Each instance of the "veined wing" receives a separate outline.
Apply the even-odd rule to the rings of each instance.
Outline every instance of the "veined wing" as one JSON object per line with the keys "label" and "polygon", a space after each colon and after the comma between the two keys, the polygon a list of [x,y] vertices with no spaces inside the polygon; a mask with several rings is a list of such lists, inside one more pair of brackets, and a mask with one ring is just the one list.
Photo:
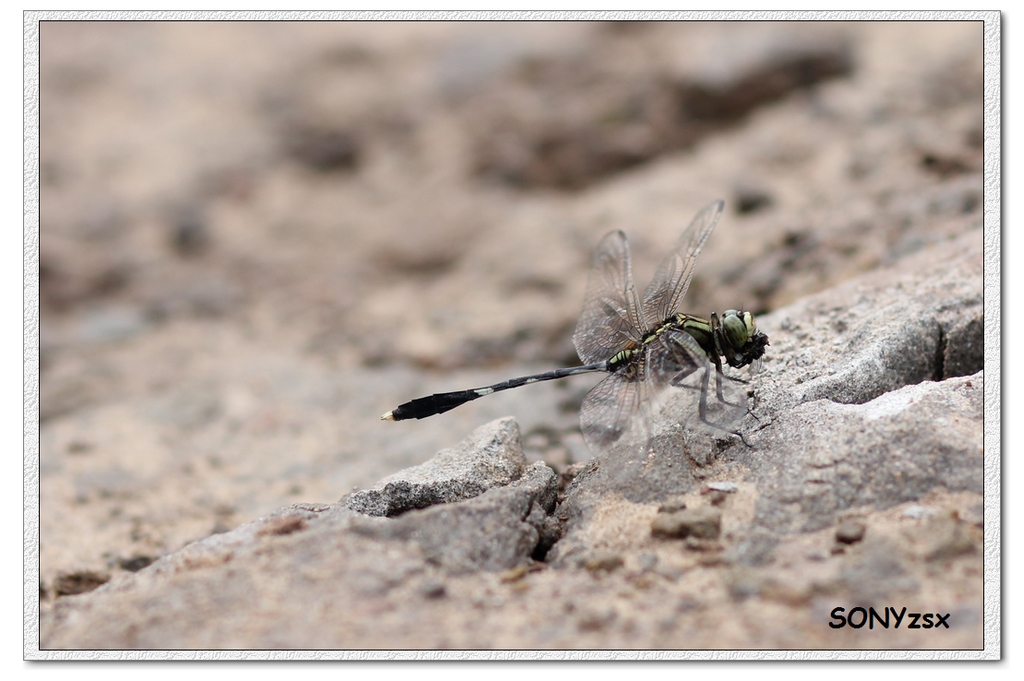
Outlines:
{"label": "veined wing", "polygon": [[587,394],[582,404],[580,413],[581,429],[586,444],[594,453],[605,454],[618,445],[628,450],[635,450],[647,444],[654,419],[651,411],[654,405],[649,394],[649,386],[642,380],[638,380],[627,372],[620,371],[608,375]]}
{"label": "veined wing", "polygon": [[693,274],[695,264],[703,245],[713,230],[724,208],[724,201],[718,200],[701,210],[678,240],[672,251],[660,265],[654,277],[644,292],[642,306],[644,318],[649,325],[657,324],[678,310],[678,307],[688,288]]}
{"label": "veined wing", "polygon": [[584,304],[573,337],[573,341],[582,363],[589,364],[607,360],[624,348],[631,341],[638,342],[647,328],[641,313],[642,307],[632,280],[630,256],[627,240],[623,232],[616,231],[609,234],[600,242],[594,256],[588,282]]}
{"label": "veined wing", "polygon": [[581,426],[586,444],[596,453],[606,453],[614,449],[637,451],[647,446],[655,436],[660,412],[670,404],[674,422],[715,434],[730,430],[746,414],[747,398],[744,383],[720,373],[693,337],[679,328],[664,331],[645,345],[642,358],[606,377],[586,395],[581,408]]}

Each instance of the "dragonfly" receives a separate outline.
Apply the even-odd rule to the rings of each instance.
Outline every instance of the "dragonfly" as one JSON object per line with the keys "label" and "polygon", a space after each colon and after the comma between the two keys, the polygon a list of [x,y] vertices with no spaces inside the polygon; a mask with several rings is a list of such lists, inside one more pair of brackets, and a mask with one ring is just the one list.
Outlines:
{"label": "dragonfly", "polygon": [[[757,328],[752,312],[732,309],[703,318],[677,311],[690,285],[699,254],[723,212],[724,202],[718,199],[699,212],[662,263],[641,296],[633,283],[628,239],[621,230],[610,232],[599,244],[594,255],[582,310],[572,339],[582,365],[511,379],[481,388],[439,393],[411,400],[384,414],[381,420],[394,421],[424,418],[446,412],[480,397],[534,383],[599,372],[608,374],[586,394],[580,409],[581,432],[589,448],[597,454],[619,446],[650,448],[655,422],[670,394],[695,397],[697,419],[711,430],[739,437],[745,445],[751,446],[735,425],[748,411],[746,381],[723,373],[723,362],[736,369],[751,365],[758,369],[769,341],[767,335]],[[709,392],[714,375],[714,393]]]}

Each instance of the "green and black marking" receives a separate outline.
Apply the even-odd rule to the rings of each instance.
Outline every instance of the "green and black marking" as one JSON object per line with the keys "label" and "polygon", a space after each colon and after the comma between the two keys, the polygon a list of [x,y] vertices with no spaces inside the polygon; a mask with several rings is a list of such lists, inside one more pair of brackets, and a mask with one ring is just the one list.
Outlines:
{"label": "green and black marking", "polygon": [[[717,200],[699,213],[659,269],[641,299],[632,282],[629,250],[625,235],[619,230],[606,236],[596,250],[584,305],[572,340],[584,365],[509,380],[486,387],[436,394],[408,401],[380,417],[384,420],[420,419],[445,412],[483,396],[524,385],[587,373],[602,372],[609,374],[585,397],[580,414],[583,436],[592,449],[603,452],[630,432],[639,445],[646,446],[652,433],[652,404],[668,388],[690,388],[699,393],[698,418],[710,427],[744,438],[732,425],[746,412],[746,391],[735,386],[744,382],[723,374],[722,359],[733,369],[759,362],[769,344],[767,335],[757,329],[751,312],[727,309],[720,318],[714,313],[707,319],[675,312],[690,283],[696,259],[722,212],[725,203]],[[708,395],[712,366],[715,374],[715,402],[709,406]],[[713,421],[711,405],[718,414]]]}

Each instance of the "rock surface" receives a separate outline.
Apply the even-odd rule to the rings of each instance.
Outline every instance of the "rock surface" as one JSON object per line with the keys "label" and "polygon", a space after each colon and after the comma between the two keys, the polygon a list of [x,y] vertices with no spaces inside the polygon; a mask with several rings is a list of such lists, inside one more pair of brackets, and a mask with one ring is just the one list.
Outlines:
{"label": "rock surface", "polygon": [[[39,656],[67,650],[706,649],[979,649],[984,642],[985,513],[983,239],[982,62],[980,23],[215,23],[57,23],[43,25],[40,248]],[[579,404],[593,382],[582,377],[509,390],[423,421],[381,424],[378,415],[415,396],[477,386],[576,363],[571,340],[593,246],[611,228],[628,231],[639,287],[697,208],[722,196],[727,211],[703,252],[682,311],[701,315],[743,306],[771,338],[761,373],[750,377],[754,408],[740,426],[752,447],[663,421],[650,455],[623,451],[592,459],[579,434]],[[838,607],[948,614],[949,628],[831,628]]]}
{"label": "rock surface", "polygon": [[440,452],[426,464],[404,470],[387,477],[370,489],[353,492],[346,503],[351,510],[374,516],[395,516],[406,511],[442,503],[450,503],[474,497],[493,487],[506,485],[522,476],[526,463],[520,442],[518,424],[510,417],[488,427],[482,427],[456,448]]}
{"label": "rock surface", "polygon": [[[822,631],[834,607],[895,603],[953,613],[951,629],[929,633],[927,647],[908,630],[886,637],[883,648],[980,646],[981,584],[967,576],[979,574],[982,551],[982,372],[903,386],[856,405],[808,396],[807,384],[827,383],[830,375],[846,375],[865,353],[855,342],[803,343],[795,353],[800,331],[780,323],[776,352],[758,380],[759,408],[751,449],[732,441],[672,434],[646,459],[595,458],[574,478],[557,506],[557,475],[543,462],[523,467],[517,422],[507,418],[488,424],[424,464],[389,476],[375,487],[328,506],[295,506],[193,545],[76,598],[60,598],[48,616],[42,639],[55,648],[378,647],[389,633],[410,647],[463,647],[522,645],[527,648],[612,646],[612,640],[669,647],[682,644],[717,647],[708,634],[691,639],[699,613],[722,611],[714,620],[728,631],[727,614],[768,609],[787,622],[786,630],[754,625],[753,639],[764,647],[866,645],[868,633]],[[933,277],[900,269],[856,280],[767,316],[768,321],[799,316],[811,330],[824,322],[808,310],[828,310],[828,319],[855,339],[876,322],[837,305],[856,290],[894,312],[893,325],[871,333],[872,340],[918,348],[919,337],[903,333],[902,308],[884,305],[885,291],[895,289],[912,309],[917,291],[945,282],[950,301],[932,298],[939,309],[958,309],[965,320],[977,312],[972,305],[954,303],[969,280],[981,281],[967,264],[981,264],[978,245],[954,245],[924,260]],[[565,601],[563,617],[551,621],[548,607],[564,587],[589,595]],[[802,356],[819,376],[811,382],[790,367]],[[344,614],[323,606],[310,615],[308,603],[345,603]],[[444,501],[430,486],[473,498]],[[437,499],[428,509],[396,511],[400,503],[410,510],[427,498]],[[924,501],[933,510],[922,519],[916,507]],[[875,381],[888,382],[888,372],[878,371]]]}

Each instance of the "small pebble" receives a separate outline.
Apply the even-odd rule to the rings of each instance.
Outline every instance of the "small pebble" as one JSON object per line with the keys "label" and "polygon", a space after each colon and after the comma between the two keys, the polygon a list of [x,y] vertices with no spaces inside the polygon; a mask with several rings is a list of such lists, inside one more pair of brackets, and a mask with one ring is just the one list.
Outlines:
{"label": "small pebble", "polygon": [[840,523],[836,530],[835,540],[844,544],[852,544],[862,540],[866,531],[866,527],[863,521],[856,519],[846,519]]}

